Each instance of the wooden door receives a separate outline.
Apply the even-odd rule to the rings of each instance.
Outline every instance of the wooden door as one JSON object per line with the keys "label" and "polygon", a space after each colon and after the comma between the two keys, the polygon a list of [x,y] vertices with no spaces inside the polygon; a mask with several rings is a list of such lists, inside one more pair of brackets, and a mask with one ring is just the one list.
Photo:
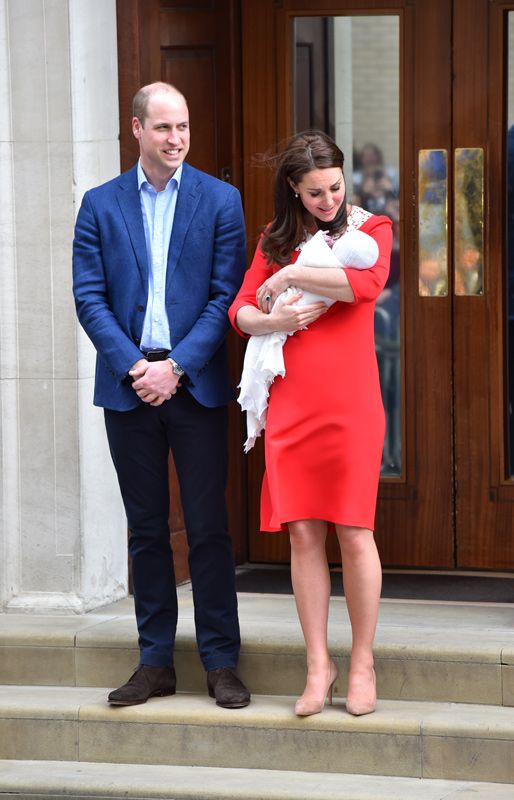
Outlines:
{"label": "wooden door", "polygon": [[[384,564],[392,566],[514,569],[512,435],[509,439],[509,410],[514,402],[508,379],[506,304],[507,291],[505,206],[506,202],[506,71],[508,11],[514,4],[497,0],[358,0],[338,2],[325,1],[322,13],[339,32],[328,41],[347,41],[347,48],[359,46],[358,73],[351,84],[339,86],[340,97],[352,93],[352,126],[374,125],[374,103],[363,109],[359,100],[372,85],[383,83],[389,62],[376,57],[376,48],[387,28],[397,29],[397,62],[398,106],[392,105],[382,113],[396,119],[398,144],[400,294],[395,362],[400,367],[395,403],[400,415],[387,417],[400,445],[391,465],[385,463],[380,485],[375,532]],[[315,42],[299,36],[309,18],[322,16],[312,0],[264,0],[257,5],[243,3],[244,175],[246,214],[251,238],[271,214],[270,175],[252,165],[251,154],[266,151],[295,130],[295,123],[309,116],[304,107],[298,114],[298,78],[306,74],[312,82],[316,60],[306,69],[294,51],[301,45],[304,49]],[[261,534],[258,530],[258,502],[263,462],[262,444],[248,458],[250,559],[258,561],[288,561],[289,549],[286,534]],[[345,138],[344,119],[336,114],[333,131],[316,114],[316,85],[306,87],[302,95],[318,127]],[[483,278],[468,286],[473,263],[464,281],[464,251],[483,268]],[[379,353],[379,362],[391,365],[392,338]],[[474,176],[475,205],[469,210],[469,176]],[[380,342],[384,312],[377,309],[377,338]],[[339,558],[333,539],[329,544],[329,556],[335,563]],[[327,59],[337,58],[341,51],[326,47]],[[433,184],[445,197],[435,203]],[[325,105],[331,103],[331,88],[326,89]],[[369,31],[368,39],[356,35],[365,28]]]}
{"label": "wooden door", "polygon": [[[240,27],[239,4],[236,0],[190,0],[186,3],[176,0],[117,0],[120,115],[120,145],[122,169],[128,169],[138,159],[139,151],[131,130],[132,99],[136,91],[145,84],[160,80],[172,83],[185,94],[190,112],[191,144],[188,160],[192,165],[241,188],[241,102]],[[230,460],[227,493],[230,529],[237,561],[243,561],[246,556],[246,472],[240,444],[243,439],[243,421],[234,403],[230,413]],[[173,464],[170,458],[170,524],[177,580],[182,580],[188,577],[187,546],[178,483]],[[229,340],[231,377],[235,387],[242,367],[242,346],[238,336],[231,334]]]}
{"label": "wooden door", "polygon": [[[512,425],[514,400],[514,343],[512,321],[514,317],[512,260],[514,256],[512,182],[508,196],[507,175],[513,171],[513,152],[508,153],[508,134],[514,120],[514,3],[495,0],[454,0],[454,21],[453,64],[454,76],[452,141],[456,174],[460,154],[469,148],[483,152],[484,195],[483,206],[483,274],[480,294],[459,295],[459,234],[454,230],[454,249],[456,268],[453,302],[456,530],[456,560],[459,567],[514,569],[514,438]],[[460,212],[458,179],[454,177],[454,215],[457,220]]]}

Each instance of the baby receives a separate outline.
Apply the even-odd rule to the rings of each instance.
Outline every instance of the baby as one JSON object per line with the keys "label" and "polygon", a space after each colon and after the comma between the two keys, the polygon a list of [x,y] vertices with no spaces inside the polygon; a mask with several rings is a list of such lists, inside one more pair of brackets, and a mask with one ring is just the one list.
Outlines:
{"label": "baby", "polygon": [[[275,332],[249,338],[245,354],[238,401],[247,416],[247,439],[244,446],[245,454],[254,446],[256,439],[265,427],[269,389],[276,376],[285,377],[285,369],[282,348],[288,336],[295,332]],[[325,232],[319,231],[305,243],[296,262],[297,265],[321,268],[340,268],[344,266],[359,269],[366,269],[372,267],[378,259],[378,247],[374,239],[359,230],[352,230],[344,234],[333,242]],[[330,306],[337,301],[305,290],[296,303],[302,305],[317,302],[321,300]],[[290,287],[277,297],[274,305],[282,303],[298,291],[295,287]]]}

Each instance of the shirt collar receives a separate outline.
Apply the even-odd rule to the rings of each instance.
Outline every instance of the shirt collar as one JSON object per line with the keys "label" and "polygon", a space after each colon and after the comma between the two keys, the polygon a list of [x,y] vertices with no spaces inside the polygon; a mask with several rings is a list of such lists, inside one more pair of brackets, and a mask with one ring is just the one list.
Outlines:
{"label": "shirt collar", "polygon": [[[140,191],[143,185],[146,185],[146,187],[150,187],[151,185],[148,180],[141,165],[141,162],[139,158],[137,165],[138,191]],[[174,174],[170,179],[165,187],[165,191],[169,188],[171,183],[175,181],[178,190],[179,189],[182,175],[183,164],[181,164],[176,170]]]}

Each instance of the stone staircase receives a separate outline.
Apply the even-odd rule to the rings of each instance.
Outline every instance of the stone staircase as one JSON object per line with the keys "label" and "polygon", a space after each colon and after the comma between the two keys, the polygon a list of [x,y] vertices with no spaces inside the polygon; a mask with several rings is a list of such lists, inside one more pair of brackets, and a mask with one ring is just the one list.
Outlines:
{"label": "stone staircase", "polygon": [[239,599],[243,644],[239,671],[254,693],[249,708],[238,710],[219,709],[207,695],[204,675],[196,651],[190,586],[179,588],[180,616],[176,660],[179,693],[175,697],[154,698],[142,706],[113,709],[106,704],[106,691],[124,681],[137,663],[136,630],[131,599],[82,616],[0,615],[0,776],[1,798],[172,798],[176,800],[308,800],[514,800],[514,606],[382,601],[376,648],[376,670],[380,701],[375,714],[355,719],[346,713],[344,703],[350,636],[344,599],[332,598],[330,618],[330,647],[340,670],[333,706],[316,716],[300,719],[293,714],[294,699],[303,689],[305,674],[304,648],[292,597],[241,594]]}

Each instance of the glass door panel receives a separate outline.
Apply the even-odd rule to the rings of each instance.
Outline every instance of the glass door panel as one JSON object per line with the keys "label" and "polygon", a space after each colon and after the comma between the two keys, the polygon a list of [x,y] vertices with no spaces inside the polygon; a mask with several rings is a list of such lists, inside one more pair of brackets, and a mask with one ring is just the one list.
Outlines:
{"label": "glass door panel", "polygon": [[[345,155],[345,175],[349,202],[373,213],[389,216],[393,223],[393,247],[389,280],[377,301],[375,317],[375,337],[383,399],[387,421],[381,475],[399,477],[402,473],[402,414],[400,297],[400,175],[399,152],[400,126],[400,22],[399,15],[384,16],[304,16],[294,18],[294,132],[312,128],[323,130],[335,140]],[[373,65],[373,80],[365,80],[371,65]]]}

